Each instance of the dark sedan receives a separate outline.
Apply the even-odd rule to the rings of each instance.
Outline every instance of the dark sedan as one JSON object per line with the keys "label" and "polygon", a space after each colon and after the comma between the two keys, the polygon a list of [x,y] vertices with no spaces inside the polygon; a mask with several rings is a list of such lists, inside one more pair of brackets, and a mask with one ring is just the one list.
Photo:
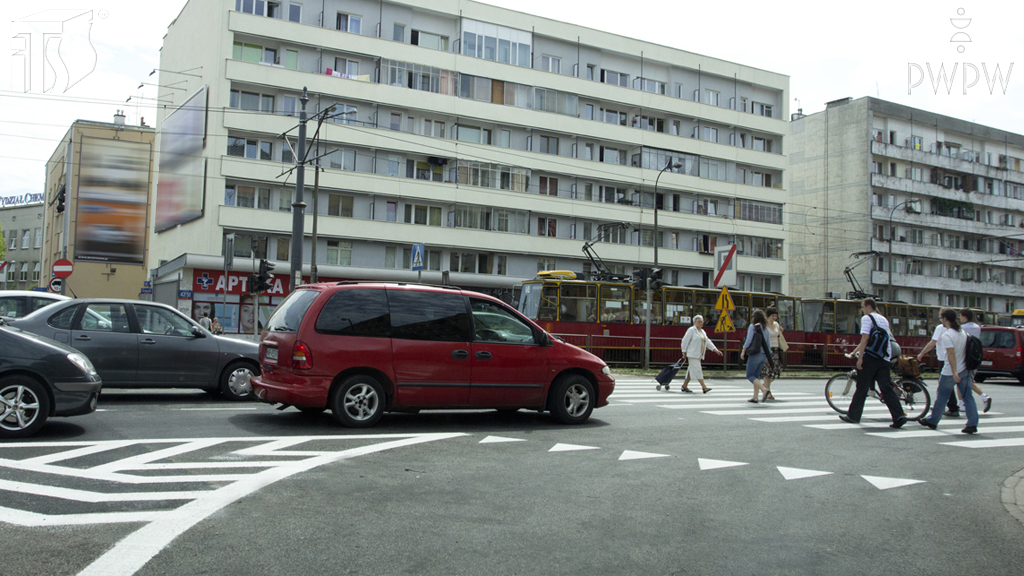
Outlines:
{"label": "dark sedan", "polygon": [[236,400],[252,397],[250,377],[259,373],[258,347],[255,343],[214,335],[175,309],[160,303],[129,300],[88,298],[59,302],[12,322],[18,328],[50,338],[73,347],[83,353],[92,361],[107,388],[198,388]]}
{"label": "dark sedan", "polygon": [[102,382],[89,359],[76,350],[52,340],[7,326],[0,320],[0,439],[28,437],[38,431],[48,418],[88,414],[95,410]]}

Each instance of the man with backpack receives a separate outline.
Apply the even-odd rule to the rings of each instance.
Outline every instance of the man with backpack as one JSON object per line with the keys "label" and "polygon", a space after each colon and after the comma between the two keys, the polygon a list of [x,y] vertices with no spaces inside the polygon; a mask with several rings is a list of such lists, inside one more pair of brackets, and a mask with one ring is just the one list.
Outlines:
{"label": "man with backpack", "polygon": [[891,428],[900,428],[908,421],[891,383],[890,372],[891,344],[893,340],[887,319],[876,311],[876,304],[874,298],[867,298],[862,301],[861,340],[853,354],[857,357],[857,376],[856,389],[846,415],[841,415],[840,419],[849,423],[859,423],[868,391],[876,381],[892,417]]}
{"label": "man with backpack", "polygon": [[938,346],[945,350],[947,359],[940,376],[933,409],[930,416],[919,420],[920,425],[935,430],[943,415],[943,407],[955,388],[963,395],[967,417],[967,426],[960,431],[966,434],[976,434],[979,417],[973,395],[970,389],[970,372],[967,365],[967,334],[961,329],[956,312],[950,309],[946,309],[941,312],[942,323],[947,330],[940,339]]}
{"label": "man with backpack", "polygon": [[[983,347],[981,341],[981,329],[979,325],[973,321],[973,311],[968,308],[965,308],[960,311],[960,321],[962,329],[970,336],[974,337],[976,341],[968,339],[967,350],[967,366],[970,371],[971,388],[973,392],[978,394],[982,397],[983,412],[986,413],[991,409],[992,400],[974,380],[974,373],[980,365],[983,353]],[[963,400],[961,399],[958,406],[963,409]]]}

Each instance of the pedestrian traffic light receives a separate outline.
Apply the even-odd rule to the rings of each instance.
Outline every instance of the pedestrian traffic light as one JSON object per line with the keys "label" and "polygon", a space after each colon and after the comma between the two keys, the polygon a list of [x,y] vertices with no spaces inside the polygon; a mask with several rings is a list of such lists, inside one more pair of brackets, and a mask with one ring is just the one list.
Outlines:
{"label": "pedestrian traffic light", "polygon": [[57,198],[56,209],[56,213],[63,213],[65,210],[66,193],[66,189],[62,188],[58,194]]}
{"label": "pedestrian traffic light", "polygon": [[257,274],[250,274],[247,278],[247,283],[246,287],[249,294],[255,294],[260,291],[258,287],[259,282]]}
{"label": "pedestrian traffic light", "polygon": [[659,268],[651,269],[650,279],[651,277],[651,286],[652,290],[656,290],[660,288],[666,284],[663,280],[663,270]]}

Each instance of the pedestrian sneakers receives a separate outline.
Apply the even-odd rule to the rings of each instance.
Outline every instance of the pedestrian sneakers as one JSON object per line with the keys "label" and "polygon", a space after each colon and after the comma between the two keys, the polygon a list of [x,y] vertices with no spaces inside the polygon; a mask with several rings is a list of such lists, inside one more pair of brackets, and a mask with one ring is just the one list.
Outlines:
{"label": "pedestrian sneakers", "polygon": [[989,397],[985,397],[983,400],[983,412],[986,413],[990,410],[992,402],[992,399]]}
{"label": "pedestrian sneakers", "polygon": [[902,428],[907,421],[907,417],[901,417],[888,426],[891,428],[896,429]]}
{"label": "pedestrian sneakers", "polygon": [[924,426],[932,430],[936,430],[938,426],[934,424],[925,418],[921,418],[921,419],[917,421],[923,426]]}
{"label": "pedestrian sneakers", "polygon": [[975,426],[967,426],[961,430],[961,432],[967,434],[972,435],[977,433],[977,427]]}
{"label": "pedestrian sneakers", "polygon": [[847,415],[839,415],[839,419],[843,421],[844,422],[854,424],[859,424],[859,421],[856,421],[852,419]]}

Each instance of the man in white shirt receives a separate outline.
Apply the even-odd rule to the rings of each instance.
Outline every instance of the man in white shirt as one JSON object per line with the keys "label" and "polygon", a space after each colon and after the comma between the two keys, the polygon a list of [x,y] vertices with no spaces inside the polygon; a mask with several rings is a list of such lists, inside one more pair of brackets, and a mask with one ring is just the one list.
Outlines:
{"label": "man in white shirt", "polygon": [[942,407],[953,393],[955,387],[964,398],[967,417],[967,425],[961,432],[974,435],[977,431],[978,418],[977,407],[969,387],[969,372],[966,368],[966,333],[960,327],[956,312],[950,309],[944,309],[941,314],[943,325],[948,329],[941,337],[938,345],[947,351],[947,360],[940,375],[939,382],[934,405],[930,417],[918,420],[921,425],[935,430],[942,417]]}
{"label": "man in white shirt", "polygon": [[[918,363],[934,348],[936,351],[936,356],[940,364],[940,372],[946,361],[946,350],[942,347],[937,345],[942,335],[946,332],[947,328],[941,323],[934,330],[932,338],[921,351],[917,357]],[[960,416],[956,395],[954,394],[950,398],[947,404],[947,410],[944,415],[955,418]],[[940,315],[948,309],[949,308],[941,308]]]}
{"label": "man in white shirt", "polygon": [[[839,419],[849,423],[859,423],[868,391],[876,381],[893,420],[892,428],[901,428],[907,421],[902,407],[891,384],[890,371],[890,360],[892,352],[892,336],[888,320],[876,311],[876,304],[873,298],[867,298],[862,301],[861,340],[853,354],[858,357],[856,367],[858,372],[855,392],[846,415],[841,415]],[[889,344],[880,356],[867,351],[871,332],[876,326],[888,334]]]}
{"label": "man in white shirt", "polygon": [[[981,339],[981,328],[977,323],[973,322],[973,311],[968,308],[965,308],[960,311],[960,316],[961,328],[968,334]],[[992,400],[974,380],[973,371],[970,375],[971,383],[971,388],[973,392],[978,394],[982,397],[983,412],[987,413],[991,407]],[[963,409],[963,400],[961,399],[958,406]]]}

